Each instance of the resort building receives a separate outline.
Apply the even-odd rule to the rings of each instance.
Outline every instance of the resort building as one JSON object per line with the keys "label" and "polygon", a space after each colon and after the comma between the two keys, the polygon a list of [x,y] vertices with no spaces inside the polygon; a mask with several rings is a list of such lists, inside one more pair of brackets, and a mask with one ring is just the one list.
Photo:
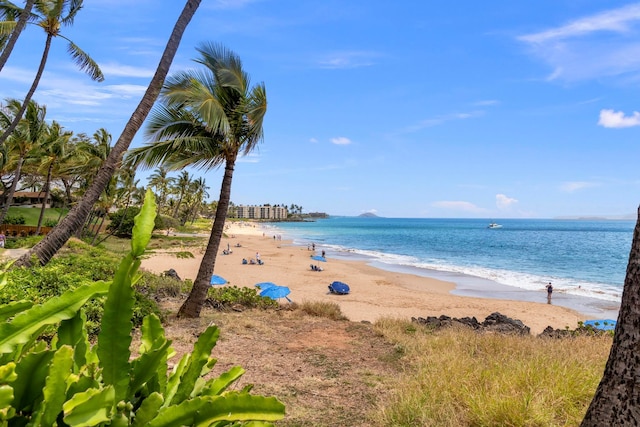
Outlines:
{"label": "resort building", "polygon": [[235,207],[237,216],[238,218],[259,219],[286,220],[288,215],[287,207],[273,206],[268,205],[252,206],[239,205]]}

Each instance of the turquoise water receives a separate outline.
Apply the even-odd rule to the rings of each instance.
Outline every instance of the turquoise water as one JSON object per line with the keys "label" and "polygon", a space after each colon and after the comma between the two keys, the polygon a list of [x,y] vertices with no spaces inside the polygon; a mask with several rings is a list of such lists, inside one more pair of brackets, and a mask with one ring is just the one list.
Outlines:
{"label": "turquoise water", "polygon": [[499,229],[487,229],[489,221],[484,219],[407,219],[344,217],[334,217],[313,222],[279,223],[273,225],[274,231],[300,245],[316,244],[316,249],[326,251],[328,257],[363,259],[379,267],[395,270],[406,268],[437,277],[436,273],[447,274],[454,282],[463,283],[465,277],[483,279],[498,284],[531,291],[544,290],[545,283],[552,282],[557,292],[609,301],[620,301],[634,226],[634,221],[548,220],[507,219],[496,221],[504,226]]}

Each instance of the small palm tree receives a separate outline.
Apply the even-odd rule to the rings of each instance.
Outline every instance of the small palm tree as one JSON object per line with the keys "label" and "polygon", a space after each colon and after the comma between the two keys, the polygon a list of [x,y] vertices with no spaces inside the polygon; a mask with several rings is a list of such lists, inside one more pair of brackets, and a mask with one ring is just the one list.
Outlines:
{"label": "small palm tree", "polygon": [[0,137],[0,144],[4,142],[15,128],[22,116],[38,85],[46,64],[53,37],[60,37],[68,41],[68,50],[76,64],[81,70],[86,72],[94,81],[103,81],[104,77],[100,69],[90,56],[69,39],[60,33],[61,26],[71,26],[76,15],[82,7],[84,0],[51,0],[49,1],[38,1],[34,4],[36,13],[32,15],[32,20],[45,31],[46,35],[45,47],[42,55],[40,64],[31,86],[26,95],[21,108],[17,113],[13,121]]}
{"label": "small palm tree", "polygon": [[166,203],[167,196],[171,179],[168,175],[168,171],[165,167],[160,167],[155,170],[155,172],[149,176],[148,181],[149,186],[153,187],[158,192],[157,199],[158,213],[162,214],[162,209]]}
{"label": "small palm tree", "polygon": [[[5,170],[13,172],[13,180],[4,200],[4,204],[0,212],[0,224],[2,224],[10,206],[19,181],[20,181],[23,166],[27,157],[33,148],[37,146],[41,140],[46,127],[45,117],[46,115],[46,107],[38,105],[35,101],[30,101],[28,105],[25,117],[6,143],[8,158],[5,166]],[[6,110],[0,110],[0,126],[9,124],[13,119],[12,113],[17,113],[21,107],[20,102],[16,100],[9,100]]]}
{"label": "small palm tree", "polygon": [[64,131],[61,125],[54,120],[51,124],[46,126],[44,134],[37,153],[39,161],[39,168],[46,177],[43,189],[44,193],[44,197],[36,229],[36,236],[40,233],[46,207],[46,202],[49,200],[51,192],[51,184],[55,167],[59,167],[61,161],[67,153],[67,145],[72,135],[72,131]]}
{"label": "small palm tree", "polygon": [[125,161],[132,164],[153,167],[161,164],[172,170],[178,170],[190,166],[208,169],[224,165],[225,170],[212,231],[192,290],[177,316],[188,317],[198,317],[204,303],[209,285],[210,278],[213,273],[230,201],[232,178],[237,158],[241,153],[249,154],[263,138],[263,119],[267,109],[266,88],[262,83],[252,86],[238,56],[220,45],[208,43],[200,45],[197,49],[201,56],[195,61],[204,66],[205,71],[188,71],[177,74],[167,80],[162,97],[164,103],[155,110],[150,119],[147,134],[152,143],[130,151]]}

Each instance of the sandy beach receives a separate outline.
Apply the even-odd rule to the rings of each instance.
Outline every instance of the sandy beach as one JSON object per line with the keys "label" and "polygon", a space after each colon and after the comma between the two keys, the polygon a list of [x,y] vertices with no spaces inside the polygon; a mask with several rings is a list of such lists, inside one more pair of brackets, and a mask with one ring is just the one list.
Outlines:
{"label": "sandy beach", "polygon": [[[453,283],[437,279],[379,269],[360,261],[339,260],[329,257],[325,263],[310,260],[311,255],[320,254],[320,248],[316,248],[316,254],[306,247],[294,246],[290,242],[277,239],[257,225],[249,223],[248,225],[232,224],[227,226],[227,237],[223,237],[216,261],[215,273],[229,281],[228,286],[251,287],[260,282],[268,281],[291,288],[290,299],[295,302],[312,301],[336,302],[351,321],[368,321],[373,322],[382,317],[405,318],[447,315],[453,317],[475,317],[481,321],[492,312],[499,312],[512,318],[518,319],[531,328],[532,334],[538,334],[548,326],[556,328],[576,328],[578,321],[585,320],[585,315],[568,308],[542,302],[507,300],[455,295],[451,293],[456,287]],[[142,261],[142,268],[159,274],[173,267],[182,279],[195,279],[204,249],[192,251],[194,258],[178,258],[171,251],[158,251]],[[336,295],[328,293],[328,285],[335,280],[343,281],[351,287],[349,295]],[[257,252],[264,265],[242,265],[242,259],[256,258]],[[310,269],[312,263],[324,268],[319,272]],[[228,245],[232,252],[228,255],[221,255]]]}

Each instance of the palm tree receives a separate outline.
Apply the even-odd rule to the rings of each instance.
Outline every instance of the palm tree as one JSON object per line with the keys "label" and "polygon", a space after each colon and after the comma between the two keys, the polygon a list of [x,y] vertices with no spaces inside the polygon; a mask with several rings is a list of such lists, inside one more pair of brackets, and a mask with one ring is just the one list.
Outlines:
{"label": "palm tree", "polygon": [[180,175],[175,181],[175,190],[178,196],[173,212],[173,217],[176,218],[178,217],[180,207],[185,196],[189,189],[191,182],[191,178],[187,171],[183,171]]}
{"label": "palm tree", "polygon": [[207,67],[205,71],[190,71],[179,73],[169,79],[163,92],[163,103],[152,115],[147,132],[153,142],[130,152],[126,161],[151,167],[160,164],[176,171],[190,165],[206,169],[225,165],[225,171],[221,186],[218,204],[210,237],[191,292],[179,311],[178,317],[198,317],[202,308],[213,272],[230,200],[233,173],[238,155],[250,153],[263,138],[263,120],[267,106],[266,91],[263,83],[252,87],[237,55],[219,45],[203,44],[197,49],[201,56],[195,61]]}
{"label": "palm tree", "polygon": [[166,199],[171,179],[168,175],[168,171],[165,167],[160,167],[155,170],[155,172],[149,176],[148,181],[149,186],[154,187],[158,193],[158,201],[157,205],[158,213],[162,213],[162,209],[166,203]]}
{"label": "palm tree", "polygon": [[51,0],[49,1],[37,1],[34,6],[36,11],[34,19],[37,20],[36,24],[44,30],[46,34],[45,47],[42,55],[40,64],[33,82],[24,99],[22,107],[18,112],[10,126],[6,129],[0,138],[0,144],[2,144],[16,127],[37,87],[44,70],[47,61],[51,43],[54,37],[60,37],[68,41],[68,50],[76,64],[81,70],[86,72],[92,80],[99,81],[103,81],[104,77],[100,69],[90,56],[69,39],[59,33],[61,26],[68,26],[72,25],[76,15],[83,5],[83,0]]}
{"label": "palm tree", "polygon": [[[0,25],[0,46],[3,46],[0,56],[0,71],[2,70],[12,52],[15,45],[31,14],[31,11],[35,0],[27,0],[24,9],[21,9],[7,1],[0,6],[0,18],[6,25]],[[10,35],[7,37],[6,33],[10,31]],[[18,16],[18,20],[15,21],[16,16]]]}
{"label": "palm tree", "polygon": [[54,168],[58,167],[62,158],[66,155],[66,150],[68,142],[72,135],[71,131],[64,131],[58,122],[53,121],[51,125],[46,126],[42,141],[39,146],[38,155],[41,170],[46,170],[46,176],[43,188],[45,194],[40,213],[35,234],[37,235],[40,233],[46,207],[46,203],[49,199],[51,191],[50,186],[52,179]]}
{"label": "palm tree", "polygon": [[35,254],[41,264],[45,265],[76,231],[82,227],[91,210],[93,204],[97,201],[123,157],[135,135],[146,118],[159,94],[182,37],[187,26],[200,4],[201,0],[187,0],[185,5],[173,29],[154,75],[144,95],[125,126],[119,138],[82,199],[74,206],[66,217],[42,240],[13,264],[15,266],[26,266],[31,265],[31,257]]}
{"label": "palm tree", "polygon": [[640,209],[638,209],[638,218],[634,231],[624,285],[621,303],[615,330],[612,346],[603,376],[592,401],[582,422],[580,427],[619,426],[635,426],[640,425],[640,413],[638,409],[638,401],[640,397],[640,364],[638,360],[638,349],[640,345],[640,292]]}
{"label": "palm tree", "polygon": [[[43,135],[46,125],[45,121],[46,111],[46,107],[40,106],[34,101],[30,101],[28,105],[25,117],[6,143],[9,159],[6,165],[7,170],[13,171],[13,181],[4,198],[4,204],[0,212],[0,224],[2,224],[12,202],[15,191],[20,180],[24,163],[31,150],[39,143]],[[6,110],[10,112],[17,112],[21,108],[19,100],[10,100],[7,104]],[[12,117],[10,113],[0,110],[0,125],[6,125],[12,121]]]}

